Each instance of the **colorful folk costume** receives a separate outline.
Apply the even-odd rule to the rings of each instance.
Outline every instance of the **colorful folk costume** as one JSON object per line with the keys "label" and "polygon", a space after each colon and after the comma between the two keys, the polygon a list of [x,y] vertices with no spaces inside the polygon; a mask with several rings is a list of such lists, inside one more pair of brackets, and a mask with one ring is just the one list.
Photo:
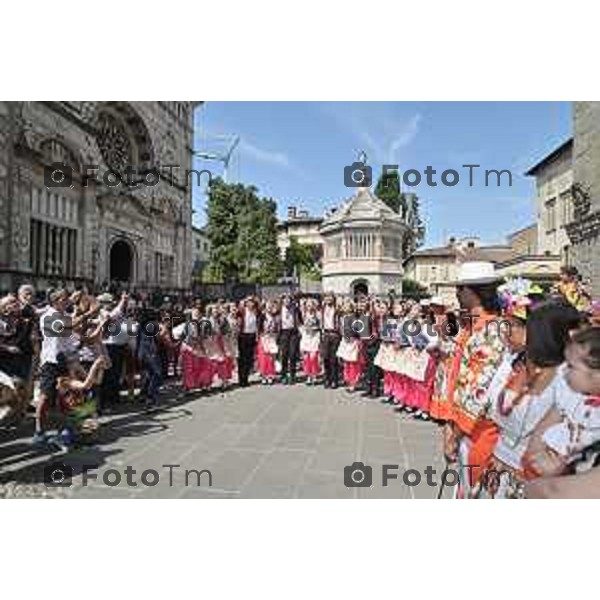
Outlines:
{"label": "colorful folk costume", "polygon": [[416,417],[428,419],[429,415],[437,365],[437,360],[429,351],[430,346],[435,343],[435,336],[426,334],[426,325],[420,322],[421,332],[417,335],[409,336],[411,346],[404,350],[405,366],[411,370],[404,372],[404,404],[411,412],[415,411]]}
{"label": "colorful folk costume", "polygon": [[184,339],[181,345],[180,355],[182,375],[182,383],[184,390],[188,391],[198,389],[206,389],[212,380],[213,375],[212,368],[204,347],[204,337],[201,332],[205,320],[192,320],[186,324]]}
{"label": "colorful folk costume", "polygon": [[[562,474],[570,463],[580,458],[583,450],[600,439],[600,403],[598,399],[574,392],[567,384],[564,365],[557,369],[551,382],[542,392],[536,395],[523,392],[523,369],[510,367],[504,362],[490,389],[490,397],[496,400],[489,411],[499,430],[499,439],[494,451],[494,460],[482,479],[478,497],[509,498],[522,498],[523,483],[528,480]],[[500,385],[504,378],[505,386]]]}
{"label": "colorful folk costume", "polygon": [[383,382],[383,394],[387,397],[387,403],[392,403],[394,399],[393,389],[394,379],[395,339],[394,335],[395,331],[395,321],[390,317],[386,321],[381,330],[379,348],[374,360],[374,364],[381,369]]}
{"label": "colorful folk costume", "polygon": [[[453,429],[447,428],[446,432],[458,437],[458,462],[461,484],[455,489],[459,497],[471,497],[471,492],[491,459],[498,437],[497,425],[487,417],[487,389],[503,357],[504,345],[501,335],[498,315],[480,307],[469,310],[469,314],[463,319],[447,374],[446,388],[449,402],[448,417]],[[460,266],[458,288],[471,290],[471,296],[479,289],[489,290],[498,280],[492,263],[480,262],[465,262]],[[468,465],[478,465],[474,469]]]}
{"label": "colorful folk costume", "polygon": [[[504,346],[495,323],[497,316],[492,313],[481,312],[473,322],[472,327],[468,324],[459,332],[448,379],[448,394],[452,407],[450,411],[450,420],[462,434],[459,450],[459,462],[462,468],[461,479],[467,497],[472,486],[476,485],[483,469],[488,465],[498,438],[497,425],[486,416],[487,400],[487,389],[503,356]],[[467,465],[478,465],[476,469],[468,468]]]}
{"label": "colorful folk costume", "polygon": [[343,366],[343,377],[346,387],[353,391],[357,388],[362,377],[364,369],[365,363],[359,331],[355,324],[360,321],[358,313],[354,313],[354,308],[351,303],[347,303],[343,309],[342,328],[343,332],[341,340],[337,350],[336,355],[342,362]]}
{"label": "colorful folk costume", "polygon": [[430,415],[433,419],[444,422],[450,421],[452,404],[448,394],[448,376],[451,370],[456,342],[454,338],[449,336],[440,336],[437,347],[438,363],[434,378],[432,397],[430,408]]}
{"label": "colorful folk costume", "polygon": [[566,301],[579,311],[585,311],[589,309],[590,305],[590,295],[581,282],[577,280],[572,280],[568,281],[562,281],[557,284],[554,289],[555,292],[563,296]]}
{"label": "colorful folk costume", "polygon": [[219,377],[222,387],[225,381],[218,375],[223,373],[223,368],[225,357],[222,340],[222,317],[218,313],[217,306],[210,306],[207,311],[206,328],[204,331],[204,348],[208,364],[207,363],[206,387],[211,387],[214,381],[215,377]]}
{"label": "colorful folk costume", "polygon": [[303,324],[300,329],[301,333],[300,346],[300,351],[302,355],[303,366],[303,370],[307,378],[307,385],[315,384],[320,372],[320,349],[321,339],[320,320],[315,306],[312,302],[308,307],[303,319]]}
{"label": "colorful folk costume", "polygon": [[239,324],[236,314],[231,312],[231,306],[230,311],[223,316],[220,323],[221,331],[220,340],[224,358],[221,364],[221,369],[218,375],[224,386],[229,385],[232,379],[238,354],[238,342]]}
{"label": "colorful folk costume", "polygon": [[257,344],[256,357],[258,369],[262,384],[272,384],[277,376],[276,365],[276,360],[279,350],[277,342],[280,328],[279,318],[276,307],[274,311],[270,311],[266,314],[262,323],[261,332]]}

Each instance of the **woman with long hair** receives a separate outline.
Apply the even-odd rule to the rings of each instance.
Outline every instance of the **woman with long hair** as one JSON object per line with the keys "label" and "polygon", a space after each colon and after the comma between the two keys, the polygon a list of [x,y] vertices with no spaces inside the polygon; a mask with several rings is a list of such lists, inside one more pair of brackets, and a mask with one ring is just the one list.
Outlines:
{"label": "woman with long hair", "polygon": [[302,317],[303,324],[300,328],[301,333],[300,346],[300,351],[302,354],[303,371],[307,378],[306,381],[307,385],[315,385],[320,374],[320,358],[321,328],[321,319],[318,313],[318,304],[315,299],[309,298],[306,302]]}
{"label": "woman with long hair", "polygon": [[479,491],[492,497],[520,497],[524,481],[543,474],[542,469],[537,476],[527,465],[526,452],[535,455],[536,451],[535,439],[541,438],[536,433],[552,412],[555,405],[560,401],[567,401],[574,393],[566,383],[563,363],[565,359],[565,350],[571,334],[581,323],[580,313],[572,307],[564,304],[551,302],[540,305],[531,311],[520,307],[518,302],[506,313],[510,327],[503,335],[507,350],[487,392],[488,406],[488,417],[496,425],[497,439],[491,457],[476,461],[484,474],[481,478]]}
{"label": "woman with long hair", "polygon": [[277,300],[270,300],[266,302],[264,318],[261,322],[257,344],[256,355],[257,368],[263,385],[272,385],[277,377],[276,364],[276,360],[279,350],[277,342],[280,330],[279,307]]}

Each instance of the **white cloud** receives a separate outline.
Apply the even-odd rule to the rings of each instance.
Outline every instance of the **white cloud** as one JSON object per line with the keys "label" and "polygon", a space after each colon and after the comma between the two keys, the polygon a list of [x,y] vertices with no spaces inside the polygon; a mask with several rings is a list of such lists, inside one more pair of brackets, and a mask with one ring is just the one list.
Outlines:
{"label": "white cloud", "polygon": [[245,140],[240,141],[240,151],[259,162],[288,169],[292,168],[292,164],[287,154],[281,152],[268,150],[257,146]]}
{"label": "white cloud", "polygon": [[327,103],[321,106],[325,113],[334,119],[340,127],[350,132],[356,139],[358,143],[363,145],[370,158],[369,162],[382,163],[396,163],[396,155],[399,150],[411,144],[418,134],[422,116],[418,112],[406,121],[399,122],[383,112],[388,108],[378,103]]}
{"label": "white cloud", "polygon": [[421,114],[417,113],[411,118],[407,124],[403,126],[391,143],[389,147],[389,154],[390,162],[394,163],[396,159],[396,154],[398,150],[410,144],[417,136],[419,129],[419,125],[422,118]]}

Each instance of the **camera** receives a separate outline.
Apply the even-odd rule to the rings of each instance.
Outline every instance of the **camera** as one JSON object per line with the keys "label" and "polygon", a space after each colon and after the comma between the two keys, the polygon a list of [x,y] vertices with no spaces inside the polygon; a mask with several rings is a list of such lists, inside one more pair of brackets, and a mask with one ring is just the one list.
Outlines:
{"label": "camera", "polygon": [[362,162],[353,162],[352,164],[344,167],[344,185],[347,187],[370,187],[372,183],[372,168],[364,163]]}
{"label": "camera", "polygon": [[58,188],[71,187],[73,180],[73,168],[64,163],[56,162],[48,166],[44,167],[44,183],[47,188]]}
{"label": "camera", "polygon": [[343,334],[345,338],[354,338],[367,339],[371,338],[372,330],[371,323],[371,319],[369,315],[362,315],[358,316],[352,315],[347,315],[343,317]]}
{"label": "camera", "polygon": [[47,487],[70,487],[72,484],[73,468],[62,463],[53,463],[44,467],[44,482]]}
{"label": "camera", "polygon": [[368,466],[361,462],[353,462],[351,465],[344,467],[344,483],[346,487],[370,487],[372,484],[372,467]]}
{"label": "camera", "polygon": [[52,337],[59,338],[68,338],[72,333],[72,320],[68,315],[60,314],[51,314],[43,317],[42,322],[42,332],[44,336],[52,338]]}

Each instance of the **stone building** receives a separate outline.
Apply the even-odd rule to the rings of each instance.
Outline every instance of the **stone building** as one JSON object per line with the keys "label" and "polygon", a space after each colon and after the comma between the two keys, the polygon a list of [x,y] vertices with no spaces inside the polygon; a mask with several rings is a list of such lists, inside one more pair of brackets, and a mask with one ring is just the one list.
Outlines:
{"label": "stone building", "polygon": [[207,236],[205,228],[193,226],[192,229],[192,278],[195,282],[199,282],[202,276],[202,272],[209,262],[210,258],[210,242]]}
{"label": "stone building", "polygon": [[277,226],[277,242],[283,258],[290,243],[290,239],[294,237],[299,244],[309,244],[321,247],[323,246],[323,239],[319,229],[323,221],[323,217],[309,215],[308,211],[304,210],[300,210],[295,206],[289,206],[287,210],[287,219],[279,222]]}
{"label": "stone building", "polygon": [[522,255],[538,255],[538,224],[534,223],[512,233],[507,236],[508,245],[516,252]]}
{"label": "stone building", "polygon": [[450,305],[456,304],[456,288],[454,283],[457,279],[460,265],[466,261],[484,261],[493,263],[496,271],[503,277],[523,276],[542,283],[554,282],[558,277],[561,257],[553,255],[539,255],[535,236],[536,226],[530,226],[507,236],[507,244],[482,245],[478,237],[456,238],[452,237],[445,246],[422,249],[415,252],[404,261],[405,278],[414,280],[424,286],[430,294],[440,296]]}
{"label": "stone building", "polygon": [[379,295],[385,295],[391,290],[401,294],[403,273],[402,260],[402,250],[404,237],[411,233],[403,217],[394,211],[372,193],[368,187],[358,187],[355,195],[322,222],[320,230],[324,245],[322,277],[322,286],[324,291],[332,291],[340,295],[355,295],[361,293]]}
{"label": "stone building", "polygon": [[573,183],[573,140],[571,137],[528,170],[525,175],[535,177],[536,187],[537,230],[538,234],[538,254],[545,255],[559,256],[562,262],[567,265],[570,261],[570,243],[566,227],[573,217],[572,187]]}
{"label": "stone building", "polygon": [[600,296],[600,102],[583,101],[574,103],[574,132],[573,155],[574,169],[573,180],[573,217],[566,229],[572,245],[570,262],[578,268],[583,278],[590,286],[592,293],[596,296]]}
{"label": "stone building", "polygon": [[[189,287],[192,266],[191,239],[191,164],[194,102],[61,102],[0,102],[0,289],[13,289],[21,281],[32,281],[41,289],[53,284],[71,285],[82,283],[95,287],[116,281],[136,289],[180,289]],[[55,178],[57,164],[62,166]]]}

